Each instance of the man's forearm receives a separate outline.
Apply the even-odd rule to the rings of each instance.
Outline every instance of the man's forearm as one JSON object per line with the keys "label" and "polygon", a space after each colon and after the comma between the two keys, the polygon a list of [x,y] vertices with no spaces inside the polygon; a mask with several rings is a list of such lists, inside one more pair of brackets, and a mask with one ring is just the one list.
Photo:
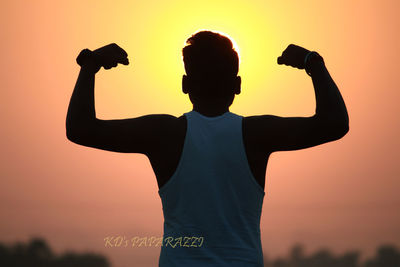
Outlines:
{"label": "man's forearm", "polygon": [[319,60],[315,60],[310,63],[310,70],[316,98],[316,116],[332,124],[341,125],[346,128],[348,127],[348,116],[346,107],[342,97],[338,88],[329,73],[323,61]]}
{"label": "man's forearm", "polygon": [[78,78],[73,92],[70,101],[66,121],[66,125],[67,135],[70,135],[81,129],[81,128],[89,125],[96,120],[95,107],[94,91],[95,79],[95,73],[90,65],[84,65],[80,70]]}

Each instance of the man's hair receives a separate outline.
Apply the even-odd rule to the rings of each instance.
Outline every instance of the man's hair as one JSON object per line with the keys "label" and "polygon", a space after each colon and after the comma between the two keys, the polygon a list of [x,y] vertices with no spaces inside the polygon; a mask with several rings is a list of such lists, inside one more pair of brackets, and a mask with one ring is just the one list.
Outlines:
{"label": "man's hair", "polygon": [[188,76],[206,78],[213,78],[234,77],[237,75],[239,66],[239,60],[237,52],[234,49],[230,39],[220,34],[209,31],[200,31],[193,35],[186,41],[187,45],[183,49],[183,59],[186,73]]}

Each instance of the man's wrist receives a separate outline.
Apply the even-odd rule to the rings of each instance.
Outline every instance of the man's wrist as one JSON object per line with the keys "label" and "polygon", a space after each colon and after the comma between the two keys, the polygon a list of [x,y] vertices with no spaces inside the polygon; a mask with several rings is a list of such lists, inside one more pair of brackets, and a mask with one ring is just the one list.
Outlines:
{"label": "man's wrist", "polygon": [[81,69],[89,72],[97,73],[100,68],[95,62],[94,60],[88,59],[89,60],[85,60],[81,66]]}
{"label": "man's wrist", "polygon": [[99,66],[94,56],[92,51],[88,49],[83,49],[78,56],[76,60],[79,66],[80,64],[81,68],[82,69],[86,71],[95,73],[99,70],[101,66]]}
{"label": "man's wrist", "polygon": [[321,69],[325,66],[323,57],[318,54],[317,52],[313,52],[313,53],[309,58],[306,63],[305,67],[306,73],[310,76],[312,76],[312,74]]}

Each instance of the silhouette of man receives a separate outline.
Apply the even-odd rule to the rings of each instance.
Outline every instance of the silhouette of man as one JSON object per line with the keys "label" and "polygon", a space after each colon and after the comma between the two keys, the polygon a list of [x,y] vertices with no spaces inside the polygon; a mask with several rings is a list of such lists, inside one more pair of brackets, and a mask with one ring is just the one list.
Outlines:
{"label": "silhouette of man", "polygon": [[119,64],[129,64],[126,52],[115,43],[93,51],[86,49],[79,54],[77,61],[81,67],[78,79],[70,101],[66,122],[67,138],[74,143],[99,149],[127,153],[142,153],[148,157],[156,176],[164,215],[164,232],[159,261],[159,266],[264,266],[260,234],[260,220],[264,194],[265,174],[268,158],[272,152],[302,149],[339,139],[348,132],[348,117],[346,107],[339,91],[327,70],[322,57],[318,53],[290,44],[278,59],[278,63],[305,70],[311,76],[316,96],[316,113],[309,117],[283,117],[268,115],[243,117],[229,111],[230,105],[241,90],[241,79],[238,75],[238,56],[228,37],[209,31],[201,31],[190,37],[182,51],[186,74],[182,80],[183,93],[188,94],[194,110],[177,117],[165,114],[157,114],[128,119],[104,120],[96,118],[94,104],[94,76],[102,66],[107,70]]}

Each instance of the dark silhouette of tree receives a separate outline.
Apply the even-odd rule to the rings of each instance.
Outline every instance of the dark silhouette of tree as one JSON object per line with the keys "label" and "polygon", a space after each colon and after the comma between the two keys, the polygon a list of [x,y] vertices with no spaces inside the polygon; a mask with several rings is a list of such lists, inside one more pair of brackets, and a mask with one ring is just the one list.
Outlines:
{"label": "dark silhouette of tree", "polygon": [[108,261],[104,256],[94,253],[85,253],[79,254],[72,252],[67,252],[61,255],[55,255],[47,244],[46,241],[40,238],[33,238],[26,244],[20,242],[10,245],[0,244],[0,266],[9,267],[109,267],[110,265]]}
{"label": "dark silhouette of tree", "polygon": [[[11,267],[109,267],[111,266],[107,258],[97,253],[77,253],[69,251],[59,255],[54,254],[46,241],[40,238],[33,238],[26,244],[20,242],[10,245],[0,243],[0,267]],[[380,245],[377,249],[375,255],[361,264],[359,260],[360,252],[356,251],[348,251],[341,255],[335,255],[326,248],[320,249],[309,255],[305,255],[303,244],[296,243],[290,250],[287,258],[279,257],[273,259],[264,254],[264,266],[267,267],[400,267],[400,252],[396,246],[388,244]]]}
{"label": "dark silhouette of tree", "polygon": [[376,255],[373,258],[369,259],[362,263],[360,261],[360,251],[348,251],[341,255],[336,256],[326,248],[320,249],[310,255],[305,255],[303,245],[297,243],[290,249],[288,257],[286,258],[279,257],[275,259],[272,259],[266,255],[264,255],[264,266],[267,267],[400,267],[400,251],[395,246],[386,244],[378,247]]}
{"label": "dark silhouette of tree", "polygon": [[400,265],[400,252],[394,246],[387,244],[383,245],[381,245],[377,250],[376,257],[372,259],[367,260],[365,264],[365,267],[399,267]]}
{"label": "dark silhouette of tree", "polygon": [[326,249],[321,249],[313,254],[306,260],[308,261],[307,266],[312,267],[324,266],[327,267],[334,267],[335,263],[335,259],[330,252]]}
{"label": "dark silhouette of tree", "polygon": [[347,252],[343,255],[337,259],[337,266],[344,267],[358,267],[360,263],[359,262],[360,253],[357,251],[350,251],[348,252]]}
{"label": "dark silhouette of tree", "polygon": [[289,254],[289,264],[288,266],[306,267],[304,248],[302,244],[296,243],[292,248]]}

